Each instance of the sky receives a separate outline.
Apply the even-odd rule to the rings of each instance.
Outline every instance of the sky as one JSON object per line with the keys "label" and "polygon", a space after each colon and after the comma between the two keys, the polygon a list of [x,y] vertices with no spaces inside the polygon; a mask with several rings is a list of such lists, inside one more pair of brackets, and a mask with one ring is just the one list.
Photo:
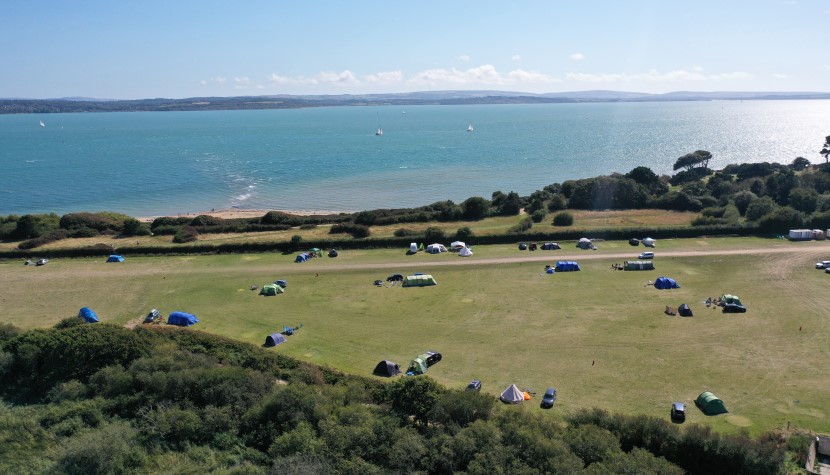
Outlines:
{"label": "sky", "polygon": [[358,94],[453,90],[491,90],[537,93],[596,90],[660,93],[675,91],[739,91],[830,92],[830,0],[700,0],[689,2],[640,0],[452,1],[421,0],[406,2],[372,1],[180,0],[176,1],[10,0],[0,5],[0,98],[37,98],[82,97],[122,99],[289,94]]}

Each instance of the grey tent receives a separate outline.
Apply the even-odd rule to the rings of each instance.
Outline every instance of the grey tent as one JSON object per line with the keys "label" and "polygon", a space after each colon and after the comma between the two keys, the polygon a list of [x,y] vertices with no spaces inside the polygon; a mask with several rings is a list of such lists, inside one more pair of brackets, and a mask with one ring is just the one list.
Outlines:
{"label": "grey tent", "polygon": [[395,376],[401,373],[399,365],[390,361],[386,360],[381,360],[376,366],[373,372],[374,375],[388,377]]}
{"label": "grey tent", "polygon": [[682,304],[678,307],[678,311],[679,315],[685,317],[689,317],[693,316],[693,313],[691,309],[686,303]]}
{"label": "grey tent", "polygon": [[520,403],[524,401],[524,395],[515,384],[511,384],[500,396],[499,399],[505,403],[516,404]]}
{"label": "grey tent", "polygon": [[280,333],[275,333],[266,337],[265,344],[266,347],[271,347],[276,346],[287,341],[286,337]]}

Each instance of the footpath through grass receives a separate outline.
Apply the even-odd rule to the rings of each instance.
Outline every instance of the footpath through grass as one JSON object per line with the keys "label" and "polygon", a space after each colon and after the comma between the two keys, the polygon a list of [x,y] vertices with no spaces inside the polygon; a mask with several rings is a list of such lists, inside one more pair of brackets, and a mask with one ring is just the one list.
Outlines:
{"label": "footpath through grass", "polygon": [[[790,424],[830,432],[830,392],[824,367],[830,353],[830,321],[827,317],[829,275],[814,268],[814,261],[830,259],[830,242],[799,243],[751,238],[660,240],[654,272],[611,271],[610,266],[644,250],[621,242],[601,242],[597,251],[579,251],[570,242],[559,251],[518,252],[514,246],[478,246],[473,257],[465,260],[455,255],[405,255],[404,250],[347,251],[336,259],[321,258],[302,264],[293,264],[293,255],[271,254],[132,258],[121,264],[106,264],[100,258],[55,260],[44,267],[23,266],[20,262],[0,262],[0,320],[26,328],[48,326],[90,305],[104,321],[124,324],[142,317],[151,309],[193,311],[202,321],[194,328],[260,344],[268,333],[301,323],[304,327],[274,351],[357,374],[368,375],[379,360],[387,358],[404,366],[423,350],[439,350],[445,357],[429,374],[448,387],[461,387],[472,379],[482,379],[484,390],[496,395],[512,382],[541,393],[550,385],[559,391],[556,412],[594,406],[622,412],[666,416],[673,400],[689,404],[689,419],[728,432],[744,426],[753,433]],[[433,273],[440,285],[426,288],[376,287],[371,283],[394,272]],[[706,418],[692,405],[696,396],[709,389],[723,399],[731,414]],[[745,314],[726,314],[705,307],[703,300],[726,293],[738,294],[750,310]],[[287,278],[286,294],[263,298],[249,287]],[[580,261],[582,272],[544,274],[544,266],[566,258]],[[677,279],[682,288],[663,292],[645,284],[662,274]],[[667,317],[662,310],[688,302],[696,314],[693,318]],[[671,252],[739,252],[739,254],[668,257]],[[510,262],[514,257],[536,261]]]}

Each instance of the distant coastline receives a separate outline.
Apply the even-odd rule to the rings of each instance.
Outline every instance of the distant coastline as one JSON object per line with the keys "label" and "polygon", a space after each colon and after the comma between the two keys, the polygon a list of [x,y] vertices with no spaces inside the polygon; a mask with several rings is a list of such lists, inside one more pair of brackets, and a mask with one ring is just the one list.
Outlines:
{"label": "distant coastline", "polygon": [[502,91],[439,91],[385,94],[347,95],[279,95],[223,97],[198,97],[175,99],[157,98],[153,99],[119,100],[84,98],[30,99],[0,98],[0,114],[105,112],[184,111],[293,109],[317,107],[360,106],[457,105],[494,104],[527,104],[621,102],[655,102],[737,100],[813,100],[830,99],[830,92],[705,92],[679,91],[660,94],[599,90],[540,94]]}
{"label": "distant coastline", "polygon": [[205,215],[223,219],[235,219],[258,218],[263,216],[269,212],[276,211],[299,216],[319,216],[340,214],[346,212],[338,211],[290,210],[250,209],[245,209],[230,208],[226,209],[211,209],[210,211],[198,212],[191,212],[171,214],[163,214],[148,216],[136,217],[137,221],[152,223],[156,218],[165,217],[183,217],[192,218]]}

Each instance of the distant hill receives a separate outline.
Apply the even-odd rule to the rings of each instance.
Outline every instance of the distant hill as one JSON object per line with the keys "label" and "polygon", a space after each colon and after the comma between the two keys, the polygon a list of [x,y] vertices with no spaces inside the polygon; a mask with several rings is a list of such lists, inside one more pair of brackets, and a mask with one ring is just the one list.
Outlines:
{"label": "distant hill", "polygon": [[752,100],[830,99],[830,93],[824,92],[700,92],[680,91],[661,94],[653,94],[619,91],[593,90],[540,94],[506,91],[437,91],[383,94],[305,95],[283,95],[220,97],[199,97],[179,99],[160,98],[133,100],[96,99],[80,97],[73,97],[54,99],[0,99],[0,114],[35,113],[96,112],[154,111],[246,110],[253,109],[283,109],[334,106],[422,105],[497,104],[567,103],[584,102],[642,102],[677,101]]}

